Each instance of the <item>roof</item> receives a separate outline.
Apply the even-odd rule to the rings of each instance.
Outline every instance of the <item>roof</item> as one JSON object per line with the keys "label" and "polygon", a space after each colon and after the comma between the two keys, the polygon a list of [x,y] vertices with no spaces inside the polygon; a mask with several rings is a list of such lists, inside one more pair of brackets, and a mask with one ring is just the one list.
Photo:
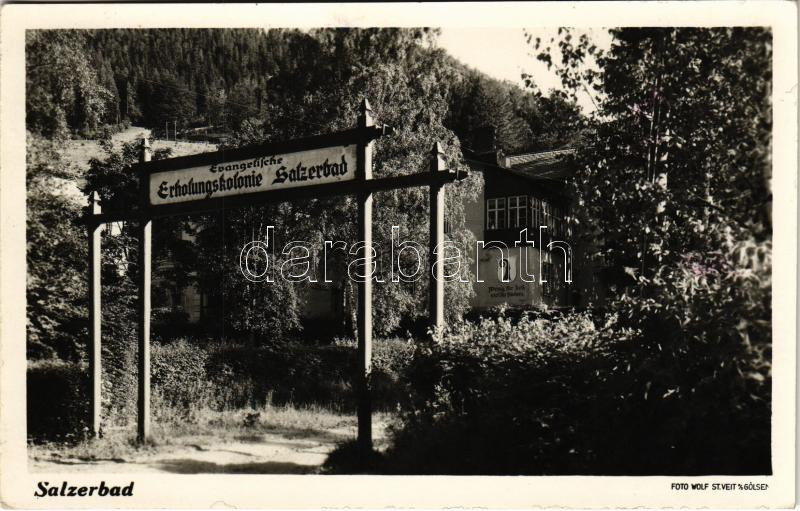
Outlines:
{"label": "roof", "polygon": [[525,153],[517,155],[510,155],[500,159],[500,163],[502,167],[521,177],[537,179],[560,180],[568,177],[571,172],[571,168],[568,164],[568,157],[574,154],[575,150],[571,148],[564,149]]}

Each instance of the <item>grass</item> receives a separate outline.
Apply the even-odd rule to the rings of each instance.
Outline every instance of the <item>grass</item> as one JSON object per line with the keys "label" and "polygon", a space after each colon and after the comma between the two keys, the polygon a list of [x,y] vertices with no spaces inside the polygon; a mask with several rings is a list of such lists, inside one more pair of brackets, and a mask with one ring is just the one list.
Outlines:
{"label": "grass", "polygon": [[[88,169],[89,160],[93,158],[103,159],[106,155],[101,148],[98,140],[92,139],[73,139],[65,141],[60,152],[66,161],[74,164],[84,170]],[[207,152],[216,150],[216,145],[204,142],[171,141],[156,139],[153,143],[152,150],[171,148],[173,157]],[[151,130],[133,126],[112,136],[115,145],[136,140]]]}
{"label": "grass", "polygon": [[218,411],[207,408],[193,412],[191,417],[184,419],[178,414],[156,425],[154,429],[156,436],[188,436],[209,435],[221,439],[230,438],[249,432],[275,432],[290,431],[311,434],[339,428],[355,427],[356,421],[355,416],[345,415],[317,405],[295,406],[291,404],[277,406],[268,404],[262,407],[250,407],[233,410]]}
{"label": "grass", "polygon": [[[192,411],[189,416],[173,410],[155,410],[151,440],[142,445],[136,441],[135,424],[114,428],[106,432],[102,438],[85,440],[71,444],[49,442],[29,445],[29,458],[37,460],[76,460],[88,462],[112,461],[121,462],[154,454],[179,450],[183,448],[230,442],[259,443],[265,434],[279,435],[289,439],[314,439],[323,443],[336,444],[355,437],[357,422],[355,415],[339,413],[318,405],[295,406],[290,404],[277,406],[268,404],[262,407],[220,411],[204,408]],[[391,413],[380,412],[373,415],[373,422],[378,425],[376,446],[385,447],[385,441],[382,437],[382,425],[392,421]]]}

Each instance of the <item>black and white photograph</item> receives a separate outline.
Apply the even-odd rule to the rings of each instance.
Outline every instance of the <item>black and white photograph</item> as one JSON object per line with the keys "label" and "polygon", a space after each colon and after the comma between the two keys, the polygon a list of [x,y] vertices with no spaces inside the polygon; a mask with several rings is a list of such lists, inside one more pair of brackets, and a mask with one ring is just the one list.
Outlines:
{"label": "black and white photograph", "polygon": [[[775,27],[765,23],[626,24],[542,23],[501,6],[506,24],[452,24],[431,15],[415,25],[340,23],[253,26],[244,16],[232,25],[174,23],[161,26],[77,26],[23,29],[24,53],[24,132],[13,135],[25,157],[18,189],[24,265],[13,269],[25,293],[15,297],[24,316],[1,319],[21,323],[18,425],[24,432],[25,495],[37,506],[70,506],[69,496],[108,497],[97,506],[125,506],[125,498],[145,491],[138,475],[156,474],[166,483],[173,475],[488,476],[565,476],[659,476],[662,496],[756,499],[770,490],[794,496],[794,326],[796,246],[796,125],[777,140],[776,107],[797,121],[796,63],[777,62]],[[773,271],[774,229],[784,222],[792,239],[780,241],[786,274]],[[787,71],[795,89],[776,91],[776,73]],[[791,459],[791,475],[778,470],[776,451]],[[791,433],[775,419],[777,406],[791,417]],[[790,314],[776,327],[777,299]],[[792,487],[778,488],[772,477],[780,474]]]}

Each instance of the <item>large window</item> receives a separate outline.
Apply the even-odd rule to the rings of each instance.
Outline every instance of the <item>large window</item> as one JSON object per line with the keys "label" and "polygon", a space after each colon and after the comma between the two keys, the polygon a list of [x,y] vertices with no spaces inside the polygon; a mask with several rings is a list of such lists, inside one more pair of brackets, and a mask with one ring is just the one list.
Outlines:
{"label": "large window", "polygon": [[552,207],[550,203],[544,200],[536,198],[533,198],[532,203],[532,217],[534,230],[538,231],[540,227],[547,227],[547,234],[553,235],[554,231],[554,228],[552,212]]}
{"label": "large window", "polygon": [[486,229],[491,230],[506,229],[506,199],[504,198],[487,199],[486,216]]}
{"label": "large window", "polygon": [[563,209],[557,205],[552,208],[552,217],[553,229],[552,233],[555,238],[560,239],[564,239],[564,218]]}
{"label": "large window", "polygon": [[545,235],[555,239],[566,240],[569,236],[569,230],[566,209],[541,198],[521,195],[487,199],[486,204],[486,229],[490,230],[531,228],[536,234],[541,226],[547,227]]}
{"label": "large window", "polygon": [[511,228],[522,228],[527,227],[527,196],[514,196],[508,198],[508,204],[509,226]]}
{"label": "large window", "polygon": [[545,200],[534,197],[531,198],[531,223],[534,231],[538,231],[540,226],[547,226],[546,233],[553,238],[565,240],[569,237],[567,218],[565,208],[553,204]]}
{"label": "large window", "polygon": [[533,231],[538,232],[540,224],[542,226],[542,203],[541,199],[532,196],[531,201],[532,219],[531,217],[532,223]]}

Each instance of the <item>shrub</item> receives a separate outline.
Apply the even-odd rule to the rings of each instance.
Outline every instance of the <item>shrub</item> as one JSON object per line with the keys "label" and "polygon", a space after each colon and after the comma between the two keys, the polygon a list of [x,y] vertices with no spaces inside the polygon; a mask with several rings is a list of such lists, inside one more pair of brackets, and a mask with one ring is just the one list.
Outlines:
{"label": "shrub", "polygon": [[[135,313],[137,309],[136,295],[127,279],[120,279],[120,281],[103,286],[102,357],[102,381],[103,421],[104,427],[115,426],[123,427],[134,423],[137,409],[137,371],[138,337]],[[112,281],[104,276],[105,280]]]}
{"label": "shrub", "polygon": [[209,346],[209,371],[212,381],[224,394],[220,400],[226,408],[238,408],[248,406],[260,406],[271,401],[282,404],[292,402],[310,402],[316,399],[326,401],[335,399],[331,390],[346,372],[347,357],[325,347],[305,346],[295,343],[286,342],[260,346],[243,343],[214,344]]}
{"label": "shrub", "polygon": [[[222,393],[219,401],[229,408],[262,405],[269,401],[278,404],[319,404],[343,410],[353,410],[356,398],[353,383],[357,371],[356,346],[353,340],[341,340],[331,345],[313,345],[291,342],[260,346],[244,344],[216,344],[209,347],[209,375]],[[412,351],[409,345],[402,341],[378,340],[373,345],[373,404],[378,409],[395,408],[408,394],[400,388],[400,375],[410,359]]]}
{"label": "shrub", "polygon": [[484,319],[477,323],[461,323],[440,341],[418,345],[407,379],[414,391],[412,409],[404,415],[404,428],[394,431],[394,444],[389,454],[394,470],[411,473],[447,473],[458,474],[481,473],[536,473],[546,451],[560,449],[573,443],[569,437],[576,428],[564,405],[590,409],[589,395],[598,380],[588,377],[611,352],[602,340],[605,330],[596,330],[589,315],[573,315],[561,321],[522,318],[515,324],[508,318]]}
{"label": "shrub", "polygon": [[88,367],[84,364],[63,362],[56,360],[42,360],[29,363],[27,370],[27,412],[28,438],[33,441],[50,440],[80,440],[88,431],[89,421]]}
{"label": "shrub", "polygon": [[[661,267],[652,279],[640,279],[645,299],[622,295],[614,305],[628,326],[640,331],[643,342],[636,359],[651,395],[666,395],[673,404],[672,410],[655,410],[670,420],[657,423],[662,427],[673,423],[677,436],[685,443],[680,447],[691,466],[704,473],[771,473],[770,451],[771,415],[771,242],[756,242],[750,235],[737,240],[731,229],[720,229],[715,234],[714,251],[684,253],[678,264]],[[689,430],[680,436],[680,427]]]}
{"label": "shrub", "polygon": [[[370,382],[373,407],[386,410],[401,408],[408,405],[409,398],[409,391],[404,377],[413,356],[414,348],[414,341],[395,338],[374,340],[372,348],[372,369]],[[351,381],[357,370],[356,360],[357,352],[357,342],[352,339],[337,339],[333,344],[341,349],[347,349],[353,358],[353,362],[348,368],[350,372],[348,376]]]}
{"label": "shrub", "polygon": [[[356,399],[353,383],[357,368],[356,345],[353,340],[341,340],[332,345],[312,345],[295,342],[284,342],[267,345],[239,342],[223,342],[198,339],[177,339],[172,341],[154,340],[151,345],[151,408],[154,420],[163,424],[196,423],[202,410],[226,410],[275,404],[318,405],[341,411],[355,411]],[[87,365],[48,361],[30,364],[28,372],[28,423],[32,439],[81,437],[86,430],[89,414]],[[132,427],[136,419],[137,379],[135,334],[129,331],[125,322],[109,326],[108,331],[120,336],[111,337],[103,346],[103,427]],[[409,400],[401,377],[412,355],[413,345],[401,340],[375,340],[373,352],[373,405],[376,410],[394,409]]]}
{"label": "shrub", "polygon": [[516,323],[504,316],[458,325],[441,340],[418,345],[407,378],[414,395],[411,408],[403,413],[401,426],[394,429],[384,471],[395,473],[484,474],[640,474],[769,473],[769,411],[761,397],[749,400],[746,378],[734,371],[711,367],[726,365],[723,351],[711,351],[691,337],[691,332],[678,328],[654,332],[624,324],[617,314],[566,313],[557,317],[522,316]]}
{"label": "shrub", "polygon": [[[157,422],[194,422],[198,420],[197,412],[206,408],[216,410],[237,409],[275,404],[319,405],[343,411],[353,411],[357,402],[353,382],[357,371],[356,344],[351,340],[340,340],[332,345],[312,345],[295,342],[284,342],[268,345],[195,339],[155,340],[151,346],[152,413]],[[378,410],[394,409],[408,401],[408,392],[401,377],[413,354],[413,345],[405,341],[393,339],[374,341],[372,383],[373,406]],[[135,351],[124,352],[133,360],[104,365],[104,422],[128,427],[135,421],[136,377]]]}
{"label": "shrub", "polygon": [[170,413],[170,420],[175,418],[174,412],[177,411],[179,417],[185,420],[192,420],[194,412],[200,409],[215,406],[215,390],[206,370],[208,354],[203,348],[182,338],[168,343],[153,343],[151,350],[151,380],[153,399],[159,405],[153,407],[157,419],[162,418],[164,414]]}

